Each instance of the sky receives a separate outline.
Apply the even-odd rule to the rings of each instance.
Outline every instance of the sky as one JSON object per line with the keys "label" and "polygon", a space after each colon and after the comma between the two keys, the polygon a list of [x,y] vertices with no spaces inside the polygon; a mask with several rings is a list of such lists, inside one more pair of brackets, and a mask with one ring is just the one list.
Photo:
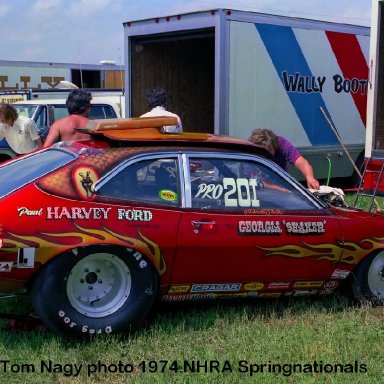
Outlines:
{"label": "sky", "polygon": [[104,60],[113,61],[119,65],[124,65],[124,22],[177,14],[194,11],[220,8],[242,10],[351,24],[370,26],[371,0],[0,0],[0,23],[3,36],[0,40],[0,60],[90,64],[98,64]]}

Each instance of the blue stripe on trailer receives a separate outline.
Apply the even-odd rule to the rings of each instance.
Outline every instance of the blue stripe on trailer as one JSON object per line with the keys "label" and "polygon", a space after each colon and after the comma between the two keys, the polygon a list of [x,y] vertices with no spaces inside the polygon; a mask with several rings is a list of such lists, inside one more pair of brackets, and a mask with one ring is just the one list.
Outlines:
{"label": "blue stripe on trailer", "polygon": [[[258,32],[274,65],[278,75],[284,87],[284,83],[283,72],[292,76],[299,74],[301,78],[306,78],[310,81],[313,77],[311,71],[295,36],[291,27],[263,24],[255,24]],[[332,122],[332,120],[320,92],[303,92],[290,90],[287,93],[299,119],[312,145],[338,145],[339,143],[337,138],[329,125],[320,109],[321,106]]]}

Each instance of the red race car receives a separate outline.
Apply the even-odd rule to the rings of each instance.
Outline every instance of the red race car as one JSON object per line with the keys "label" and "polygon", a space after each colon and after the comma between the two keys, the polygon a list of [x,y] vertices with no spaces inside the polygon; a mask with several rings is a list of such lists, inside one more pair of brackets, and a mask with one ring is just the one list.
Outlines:
{"label": "red race car", "polygon": [[48,328],[58,333],[75,337],[100,333],[124,333],[141,325],[156,301],[206,300],[227,297],[273,297],[327,294],[335,290],[341,280],[349,278],[352,289],[358,299],[382,305],[384,299],[384,219],[381,214],[325,204],[270,160],[266,151],[246,141],[228,137],[194,133],[167,133],[167,128],[159,128],[173,123],[173,118],[144,118],[94,121],[90,123],[91,140],[83,142],[64,142],[2,164],[0,171],[0,291],[27,289],[36,313]]}

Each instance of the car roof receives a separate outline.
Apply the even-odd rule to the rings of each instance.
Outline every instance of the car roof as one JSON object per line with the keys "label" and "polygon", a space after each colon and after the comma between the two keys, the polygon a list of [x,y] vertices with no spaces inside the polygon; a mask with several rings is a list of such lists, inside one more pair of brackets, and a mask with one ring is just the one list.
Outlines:
{"label": "car roof", "polygon": [[246,140],[230,136],[206,133],[190,132],[170,133],[166,131],[168,127],[173,127],[177,125],[177,117],[172,117],[162,116],[158,117],[133,118],[115,119],[107,119],[93,120],[89,122],[86,128],[80,131],[88,133],[95,139],[104,140],[109,142],[110,146],[151,146],[168,145],[173,146],[215,148],[230,149],[234,149],[249,153],[258,154],[270,158],[269,152],[263,148],[252,143]]}

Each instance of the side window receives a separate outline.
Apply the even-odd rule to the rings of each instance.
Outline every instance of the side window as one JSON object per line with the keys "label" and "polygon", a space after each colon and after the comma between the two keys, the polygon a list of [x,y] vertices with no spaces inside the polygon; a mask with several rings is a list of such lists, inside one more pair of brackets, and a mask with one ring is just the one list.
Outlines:
{"label": "side window", "polygon": [[134,201],[152,203],[171,206],[178,206],[180,201],[178,173],[177,160],[172,158],[166,159],[152,159],[137,162],[126,167],[114,176],[100,188],[98,193],[100,196],[122,200]]}
{"label": "side window", "polygon": [[89,118],[92,119],[99,119],[112,118],[116,118],[117,116],[114,110],[111,106],[107,105],[96,105],[92,104],[90,113]]}
{"label": "side window", "polygon": [[54,119],[55,121],[61,118],[65,117],[69,115],[68,111],[65,105],[54,105]]}
{"label": "side window", "polygon": [[[116,118],[117,116],[112,106],[108,105],[98,105],[92,104],[91,107],[89,118],[92,119]],[[61,118],[69,115],[68,111],[65,105],[54,105],[54,116],[55,120],[57,120]]]}
{"label": "side window", "polygon": [[263,209],[306,210],[315,208],[312,202],[292,184],[266,165],[257,162],[247,161],[240,159],[210,158],[191,158],[189,163],[191,186],[191,199],[193,208],[228,210]]}

